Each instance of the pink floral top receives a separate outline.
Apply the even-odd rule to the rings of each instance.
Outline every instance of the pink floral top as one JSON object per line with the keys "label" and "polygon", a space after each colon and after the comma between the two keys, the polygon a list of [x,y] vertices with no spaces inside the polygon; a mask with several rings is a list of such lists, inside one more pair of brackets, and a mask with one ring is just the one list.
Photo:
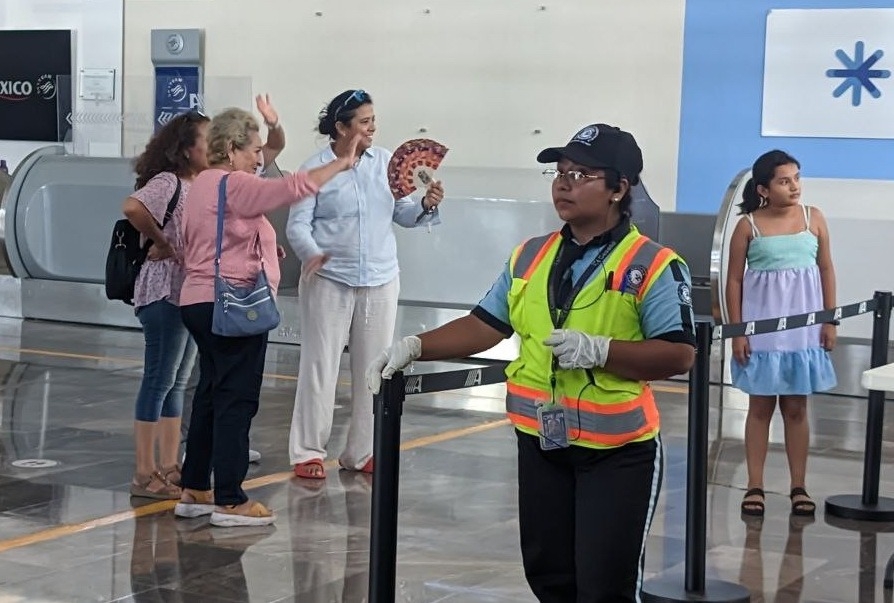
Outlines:
{"label": "pink floral top", "polygon": [[[182,244],[181,228],[184,200],[189,190],[191,182],[181,179],[181,189],[178,202],[172,215],[162,232],[175,250],[175,255],[168,259],[157,261],[146,260],[141,269],[135,284],[134,307],[139,308],[160,300],[165,300],[178,306],[180,294],[185,275],[182,262]],[[142,203],[159,224],[163,223],[168,204],[176,190],[177,176],[170,172],[163,172],[153,177],[144,187],[129,195]]]}

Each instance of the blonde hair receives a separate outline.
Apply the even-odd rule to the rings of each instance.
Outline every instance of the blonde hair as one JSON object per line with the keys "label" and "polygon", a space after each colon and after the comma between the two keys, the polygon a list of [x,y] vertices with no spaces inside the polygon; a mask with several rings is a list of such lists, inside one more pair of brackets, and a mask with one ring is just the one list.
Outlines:
{"label": "blonde hair", "polygon": [[259,124],[252,114],[244,110],[236,108],[230,108],[224,110],[212,119],[208,137],[208,159],[210,165],[220,164],[228,161],[229,151],[233,149],[242,149],[249,145],[252,132],[260,132]]}

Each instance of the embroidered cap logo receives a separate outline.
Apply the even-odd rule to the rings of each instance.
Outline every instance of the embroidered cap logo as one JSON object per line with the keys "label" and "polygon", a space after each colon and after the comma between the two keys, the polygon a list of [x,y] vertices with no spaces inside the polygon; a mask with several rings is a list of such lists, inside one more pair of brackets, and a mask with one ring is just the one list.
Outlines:
{"label": "embroidered cap logo", "polygon": [[599,129],[595,126],[587,126],[581,130],[573,137],[572,141],[581,143],[590,146],[593,140],[595,140],[599,134]]}

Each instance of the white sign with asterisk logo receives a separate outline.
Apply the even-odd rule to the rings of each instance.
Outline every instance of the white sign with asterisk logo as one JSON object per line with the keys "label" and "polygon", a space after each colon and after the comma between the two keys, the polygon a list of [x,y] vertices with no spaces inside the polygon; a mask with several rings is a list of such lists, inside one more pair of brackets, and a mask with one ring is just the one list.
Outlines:
{"label": "white sign with asterisk logo", "polygon": [[771,136],[894,139],[894,9],[800,9],[770,11],[767,18],[763,94],[762,135]]}

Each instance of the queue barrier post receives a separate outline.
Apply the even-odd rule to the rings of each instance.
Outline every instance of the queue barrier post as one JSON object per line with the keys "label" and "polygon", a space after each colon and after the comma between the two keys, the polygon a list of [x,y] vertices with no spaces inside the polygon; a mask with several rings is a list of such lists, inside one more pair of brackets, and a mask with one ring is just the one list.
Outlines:
{"label": "queue barrier post", "polygon": [[[861,495],[847,494],[828,497],[825,501],[825,512],[829,515],[845,519],[881,522],[894,521],[894,499],[886,497],[879,497],[879,489],[883,439],[885,392],[871,389],[868,394],[868,404],[864,456],[863,486]],[[872,369],[888,364],[888,348],[892,303],[892,293],[888,291],[876,291],[873,298],[876,303],[874,314],[870,364]]]}
{"label": "queue barrier post", "polygon": [[665,603],[695,601],[713,603],[747,603],[751,600],[749,591],[741,585],[714,579],[706,580],[707,471],[710,361],[712,344],[712,323],[699,321],[696,325],[696,361],[689,373],[686,505],[685,550],[685,566],[683,580],[673,576],[662,576],[646,582],[643,587],[642,601],[652,603]]}
{"label": "queue barrier post", "polygon": [[395,599],[399,473],[400,437],[401,419],[405,397],[405,379],[402,372],[396,372],[391,379],[382,381],[381,392],[374,397],[374,470],[371,505],[369,597],[370,603],[393,603]]}
{"label": "queue barrier post", "polygon": [[404,403],[408,394],[423,394],[504,382],[506,363],[496,363],[491,365],[432,374],[405,376],[403,372],[396,372],[391,379],[383,379],[380,393],[374,396],[374,468],[371,505],[369,595],[369,603],[394,603],[396,590],[396,570],[401,420]]}

